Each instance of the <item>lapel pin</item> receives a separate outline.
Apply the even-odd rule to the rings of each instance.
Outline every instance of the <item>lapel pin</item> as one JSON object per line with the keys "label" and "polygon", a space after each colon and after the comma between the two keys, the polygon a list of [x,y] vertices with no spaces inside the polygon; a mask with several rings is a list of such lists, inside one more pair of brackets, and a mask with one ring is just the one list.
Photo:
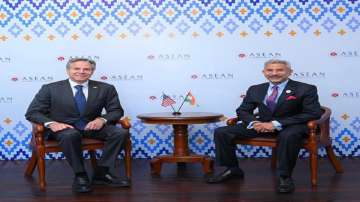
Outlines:
{"label": "lapel pin", "polygon": [[93,88],[99,88],[97,86],[93,86]]}
{"label": "lapel pin", "polygon": [[287,94],[291,93],[291,90],[287,90],[285,91]]}

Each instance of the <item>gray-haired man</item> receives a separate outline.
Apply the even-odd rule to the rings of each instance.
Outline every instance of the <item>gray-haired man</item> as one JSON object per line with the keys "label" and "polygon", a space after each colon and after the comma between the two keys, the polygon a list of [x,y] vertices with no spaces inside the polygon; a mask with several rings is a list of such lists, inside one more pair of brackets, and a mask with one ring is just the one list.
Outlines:
{"label": "gray-haired man", "polygon": [[[248,89],[245,97],[242,103],[236,112],[242,123],[234,126],[228,126],[217,128],[214,134],[214,138],[216,149],[216,160],[220,165],[225,167],[224,171],[217,175],[208,178],[207,183],[219,183],[234,178],[241,178],[245,175],[239,167],[235,153],[236,146],[232,141],[237,138],[250,138],[264,136],[275,133],[277,136],[277,151],[278,165],[277,170],[279,177],[278,192],[283,193],[293,192],[295,187],[291,176],[297,160],[301,144],[307,133],[307,122],[310,120],[318,119],[322,113],[318,99],[317,90],[315,86],[288,79],[292,72],[290,65],[287,61],[279,60],[269,60],[265,64],[262,72],[269,82],[264,83],[252,86]],[[258,116],[254,115],[254,109],[258,109]]]}
{"label": "gray-haired man", "polygon": [[[65,80],[43,85],[31,103],[25,115],[28,120],[34,122],[44,124],[47,129],[47,137],[58,141],[63,150],[64,155],[72,168],[75,174],[73,185],[73,190],[77,192],[88,192],[92,190],[87,174],[84,167],[81,146],[81,138],[84,137],[100,139],[105,141],[102,157],[99,162],[92,181],[95,184],[103,184],[111,186],[127,187],[131,185],[127,179],[120,179],[109,173],[109,168],[113,167],[118,154],[122,148],[128,135],[128,132],[115,126],[114,123],[123,116],[123,110],[119,101],[117,92],[114,86],[101,82],[89,80],[96,68],[96,62],[85,58],[74,58],[69,61],[66,66],[66,70],[69,78]],[[102,114],[103,109],[106,109],[106,114]]]}

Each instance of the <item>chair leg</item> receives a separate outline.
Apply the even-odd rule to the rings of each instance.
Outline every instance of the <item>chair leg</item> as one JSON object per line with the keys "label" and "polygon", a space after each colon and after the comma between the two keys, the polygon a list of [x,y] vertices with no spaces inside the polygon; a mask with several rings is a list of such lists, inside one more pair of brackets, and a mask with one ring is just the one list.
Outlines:
{"label": "chair leg", "polygon": [[125,169],[126,175],[130,180],[131,178],[131,155],[132,145],[130,137],[130,135],[126,142],[125,147]]}
{"label": "chair leg", "polygon": [[89,151],[91,163],[93,168],[96,169],[97,165],[96,155],[96,151],[94,150],[89,150],[88,153]]}
{"label": "chair leg", "polygon": [[311,149],[313,150],[309,150],[310,154],[310,166],[311,178],[311,182],[312,186],[317,186],[317,182],[318,168],[318,158],[317,149]]}
{"label": "chair leg", "polygon": [[32,176],[34,170],[38,162],[38,159],[37,154],[33,149],[32,154],[32,155],[27,164],[25,172],[25,176]]}
{"label": "chair leg", "polygon": [[46,186],[45,171],[45,148],[43,147],[39,147],[38,150],[38,165],[39,179],[40,189],[44,191]]}
{"label": "chair leg", "polygon": [[273,147],[272,150],[271,163],[271,167],[272,169],[276,169],[277,164],[276,160],[277,162],[277,151],[276,147]]}
{"label": "chair leg", "polygon": [[328,158],[330,161],[332,165],[338,174],[339,173],[344,173],[343,168],[340,162],[337,158],[335,154],[331,145],[325,147]]}

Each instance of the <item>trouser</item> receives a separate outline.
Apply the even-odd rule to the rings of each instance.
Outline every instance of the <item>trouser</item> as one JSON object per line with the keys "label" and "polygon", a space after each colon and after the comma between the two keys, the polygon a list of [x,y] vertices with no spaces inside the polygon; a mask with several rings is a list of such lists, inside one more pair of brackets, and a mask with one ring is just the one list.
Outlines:
{"label": "trouser", "polygon": [[[304,139],[307,135],[307,128],[306,124],[299,124],[285,127],[280,131],[276,132],[277,142],[277,170],[279,175],[286,176],[291,176],[293,170],[295,166],[302,143]],[[215,129],[214,136],[215,148],[216,160],[219,165],[229,167],[234,167],[238,166],[238,163],[236,155],[236,146],[233,141],[238,138],[247,138],[262,137],[266,137],[267,133],[258,133],[253,129],[248,129],[242,124],[237,125],[220,127]]]}
{"label": "trouser", "polygon": [[115,166],[115,161],[119,153],[123,147],[129,135],[128,131],[122,128],[117,127],[113,125],[105,125],[102,129],[95,131],[96,130],[88,131],[81,131],[74,129],[69,128],[55,133],[50,133],[49,138],[57,140],[59,144],[63,151],[65,157],[75,173],[85,172],[82,150],[81,145],[81,139],[82,137],[98,139],[104,141],[103,153],[101,158],[98,162],[98,165],[101,166],[111,168]]}

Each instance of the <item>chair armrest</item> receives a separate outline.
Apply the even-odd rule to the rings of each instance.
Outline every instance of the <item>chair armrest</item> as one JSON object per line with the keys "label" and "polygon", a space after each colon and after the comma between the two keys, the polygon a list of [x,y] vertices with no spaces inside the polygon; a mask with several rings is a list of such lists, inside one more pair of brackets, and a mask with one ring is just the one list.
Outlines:
{"label": "chair armrest", "polygon": [[316,130],[317,126],[317,120],[310,120],[312,121],[308,121],[307,124],[308,129],[312,130]]}
{"label": "chair armrest", "polygon": [[44,139],[45,126],[44,128],[43,124],[36,123],[32,123],[32,137],[36,144],[37,145],[45,145],[44,141],[45,137]]}
{"label": "chair armrest", "polygon": [[317,129],[318,123],[317,125],[316,120],[312,120],[307,122],[308,132],[308,136],[307,141],[312,145],[316,145],[317,139],[316,134],[317,136]]}
{"label": "chair armrest", "polygon": [[320,118],[321,119],[316,120],[316,123],[320,125],[321,124],[326,123],[330,118],[331,114],[331,110],[329,108],[323,107],[321,108],[325,111],[324,112]]}
{"label": "chair armrest", "polygon": [[321,118],[317,120],[317,124],[319,125],[320,131],[320,142],[323,146],[327,146],[331,145],[330,129],[330,123],[331,109],[326,107],[322,106],[322,109],[324,112],[321,117]]}
{"label": "chair armrest", "polygon": [[126,129],[130,129],[131,128],[131,124],[128,118],[123,118],[125,119],[119,119],[118,121],[118,125],[119,123],[122,127],[122,128]]}
{"label": "chair armrest", "polygon": [[235,125],[236,125],[239,120],[238,117],[234,117],[236,118],[229,118],[226,122],[226,123],[228,126]]}
{"label": "chair armrest", "polygon": [[[318,120],[310,121],[308,123],[309,132],[310,136],[315,136],[312,138],[315,138],[316,134],[319,134],[320,143],[324,146],[332,145],[331,144],[330,132],[329,127],[329,122],[331,114],[331,110],[329,108],[322,106],[322,110],[324,111],[322,115]],[[319,129],[316,127],[319,127],[320,130],[316,130]]]}

